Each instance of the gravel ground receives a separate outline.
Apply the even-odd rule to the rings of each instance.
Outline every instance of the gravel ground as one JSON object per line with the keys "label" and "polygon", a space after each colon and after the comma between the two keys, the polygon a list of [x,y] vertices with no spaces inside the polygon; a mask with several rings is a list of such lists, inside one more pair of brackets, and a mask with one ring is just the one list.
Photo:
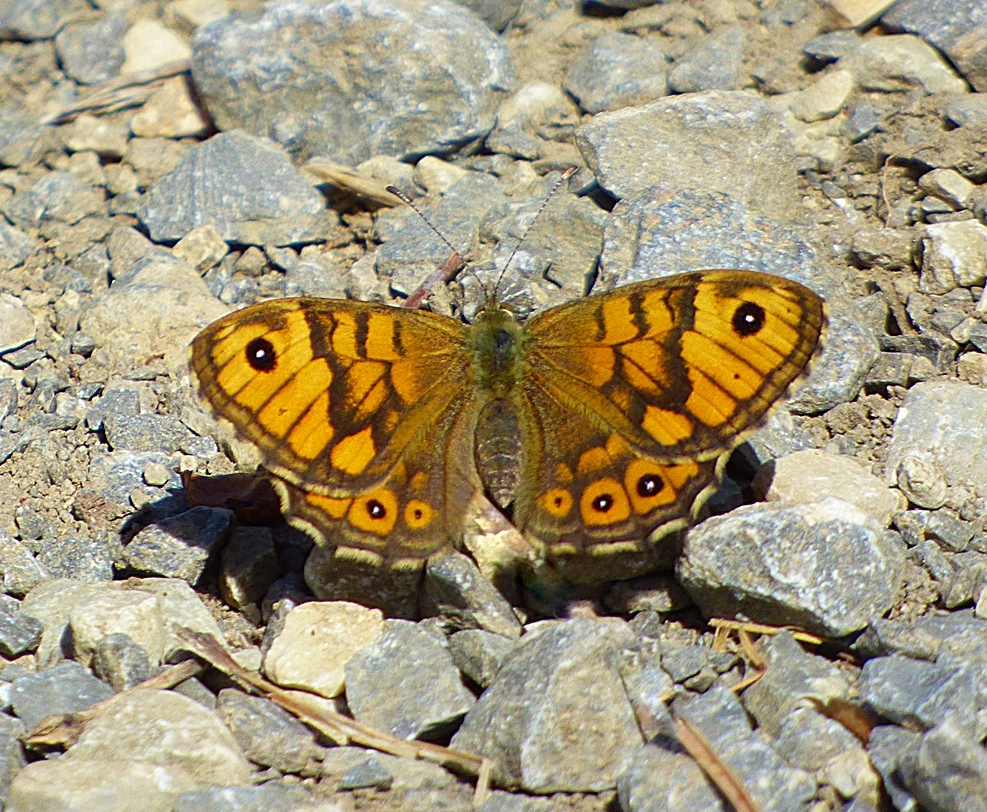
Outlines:
{"label": "gravel ground", "polygon": [[[679,0],[588,4],[394,0],[113,2],[0,0],[0,794],[8,810],[207,810],[415,810],[687,812],[730,808],[687,735],[695,731],[761,810],[987,810],[987,151],[987,13],[980,1]],[[432,293],[429,308],[470,319],[492,286],[520,317],[609,286],[701,268],[744,268],[788,276],[826,297],[831,322],[822,352],[798,389],[730,459],[723,486],[695,528],[646,552],[573,563],[553,574],[524,571],[531,551],[498,511],[477,507],[459,549],[417,571],[386,571],[340,560],[280,519],[264,480],[252,477],[257,453],[220,429],[192,393],[185,348],[198,330],[236,307],[280,296],[313,295],[399,303],[448,258],[449,248],[382,189],[401,188],[476,268]],[[269,680],[266,697],[241,691],[228,676],[187,663],[191,632],[221,640],[247,678]],[[733,618],[806,632],[754,633],[756,651],[709,619]],[[448,753],[407,758],[403,740],[430,742],[472,755],[450,769]],[[474,798],[476,755],[492,761],[493,794]],[[499,283],[499,274],[566,167],[577,167],[543,209]],[[37,726],[54,714],[74,714],[72,730],[42,738]],[[307,726],[283,708],[297,701],[309,691]],[[340,735],[337,713],[366,727]]]}

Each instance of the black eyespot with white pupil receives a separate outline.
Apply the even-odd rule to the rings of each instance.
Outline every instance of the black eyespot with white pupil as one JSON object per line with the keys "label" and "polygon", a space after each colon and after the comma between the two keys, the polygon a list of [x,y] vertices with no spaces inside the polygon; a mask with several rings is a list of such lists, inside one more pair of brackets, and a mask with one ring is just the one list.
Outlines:
{"label": "black eyespot with white pupil", "polygon": [[424,516],[424,512],[420,508],[416,508],[412,510],[413,517],[416,521],[420,521]]}
{"label": "black eyespot with white pupil", "polygon": [[756,334],[764,327],[766,316],[764,309],[758,304],[751,302],[744,302],[735,311],[732,321],[732,326],[736,333],[743,337],[747,337]]}
{"label": "black eyespot with white pupil", "polygon": [[[387,511],[384,505],[379,500],[371,499],[366,504],[366,508],[369,518],[376,520],[380,520],[386,517]],[[420,518],[420,516],[416,516],[416,518]]]}
{"label": "black eyespot with white pupil", "polygon": [[637,483],[636,489],[639,497],[646,498],[653,497],[660,493],[664,487],[664,482],[658,475],[652,474],[647,474],[640,477]]}
{"label": "black eyespot with white pupil", "polygon": [[593,499],[592,504],[593,509],[600,513],[605,513],[610,510],[614,503],[614,499],[612,495],[608,494],[601,494]]}
{"label": "black eyespot with white pupil", "polygon": [[246,352],[246,357],[248,362],[252,369],[259,372],[270,372],[277,366],[277,357],[273,346],[270,341],[264,338],[256,338],[247,345]]}

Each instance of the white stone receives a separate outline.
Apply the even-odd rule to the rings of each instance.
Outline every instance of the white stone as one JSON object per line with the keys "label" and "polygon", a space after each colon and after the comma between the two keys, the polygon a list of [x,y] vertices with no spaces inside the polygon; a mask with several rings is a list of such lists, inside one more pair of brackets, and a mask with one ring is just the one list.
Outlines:
{"label": "white stone", "polygon": [[[827,453],[816,449],[808,449],[778,458],[755,479],[755,487],[763,492],[765,501],[813,502],[828,496],[833,496],[852,504],[887,527],[894,513],[906,507],[901,496],[852,457]],[[770,482],[764,482],[765,475],[771,468],[774,472]]]}
{"label": "white stone", "polygon": [[846,70],[836,70],[821,77],[813,84],[795,95],[789,107],[795,116],[805,122],[810,122],[833,117],[841,111],[855,88],[855,84],[852,74]]}
{"label": "white stone", "polygon": [[984,284],[987,273],[987,227],[974,220],[933,224],[926,227],[926,236],[923,240],[924,251],[920,280],[920,289],[925,293],[942,294],[959,287],[968,287]]}
{"label": "white stone", "polygon": [[173,62],[189,59],[191,55],[191,48],[179,35],[158,20],[143,19],[136,22],[124,36],[125,61],[120,70],[122,75],[155,69]]}
{"label": "white stone", "polygon": [[215,713],[182,694],[165,690],[136,689],[121,696],[106,710],[87,725],[78,742],[60,761],[75,760],[130,759],[169,768],[182,768],[202,785],[245,786],[250,784],[252,769],[229,730]]}
{"label": "white stone", "polygon": [[919,188],[926,192],[949,202],[960,208],[966,207],[977,187],[953,169],[936,169],[921,176],[918,181]]}
{"label": "white stone", "polygon": [[297,606],[285,618],[284,627],[271,646],[264,659],[264,671],[268,678],[280,686],[306,689],[328,698],[340,695],[345,683],[345,666],[357,651],[377,641],[383,635],[383,616],[380,610],[367,608],[347,601],[314,601]]}
{"label": "white stone", "polygon": [[154,137],[177,138],[201,135],[208,130],[209,124],[191,97],[187,82],[182,75],[167,80],[132,118],[130,124],[133,134],[142,137]]}
{"label": "white stone", "polygon": [[173,254],[191,264],[198,272],[202,273],[218,264],[229,251],[228,244],[222,239],[214,225],[208,224],[196,228],[189,232],[171,248]]}
{"label": "white stone", "polygon": [[171,812],[179,794],[199,789],[203,786],[180,767],[167,768],[126,757],[117,759],[72,759],[62,758],[37,761],[28,765],[13,778],[5,807],[12,812],[50,812],[54,810],[71,810],[75,812],[136,812]]}
{"label": "white stone", "polygon": [[69,621],[74,657],[88,667],[102,638],[111,633],[124,633],[143,648],[152,664],[156,665],[161,663],[165,647],[166,631],[157,596],[140,590],[116,590],[107,592],[91,600],[79,603],[69,611]]}
{"label": "white stone", "polygon": [[0,353],[5,353],[20,348],[36,339],[36,328],[34,316],[19,298],[6,293],[0,293]]}
{"label": "white stone", "polygon": [[448,189],[466,175],[468,171],[433,156],[425,156],[416,164],[414,172],[414,182],[432,194],[440,193]]}
{"label": "white stone", "polygon": [[935,49],[916,36],[905,34],[873,37],[865,40],[837,63],[838,68],[849,71],[860,86],[867,90],[894,92],[921,87],[928,93],[968,93],[970,89],[965,80],[958,75]]}

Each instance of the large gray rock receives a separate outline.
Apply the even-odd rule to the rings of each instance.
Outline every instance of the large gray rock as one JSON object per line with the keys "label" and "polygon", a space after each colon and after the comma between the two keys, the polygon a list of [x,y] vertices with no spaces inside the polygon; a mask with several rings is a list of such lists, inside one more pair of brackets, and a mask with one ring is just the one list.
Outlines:
{"label": "large gray rock", "polygon": [[599,791],[613,787],[643,742],[622,681],[618,648],[606,627],[585,619],[578,619],[552,626],[522,640],[463,723],[450,746],[495,760],[495,779],[501,784],[535,793]]}
{"label": "large gray rock", "polygon": [[290,0],[268,4],[260,19],[226,18],[199,29],[193,47],[192,69],[196,84],[209,112],[221,130],[242,127],[282,143],[299,160],[321,155],[352,166],[377,154],[403,158],[450,151],[486,135],[493,126],[497,107],[515,80],[509,54],[487,25],[463,7],[445,0],[335,0],[318,4]]}
{"label": "large gray rock", "polygon": [[139,216],[155,241],[180,240],[195,228],[212,224],[224,241],[254,245],[284,245],[301,242],[311,242],[324,237],[331,223],[322,195],[295,169],[286,153],[276,143],[242,132],[221,133],[185,153],[171,172],[155,182],[141,201]]}
{"label": "large gray rock", "polygon": [[740,200],[751,213],[765,215],[785,222],[800,218],[801,205],[797,191],[797,172],[793,142],[780,113],[754,93],[737,91],[713,91],[659,99],[651,104],[598,114],[577,132],[577,145],[602,187],[617,198],[637,198],[657,188],[671,196],[683,191],[724,193]]}
{"label": "large gray rock", "polygon": [[689,532],[678,566],[679,579],[707,617],[743,615],[755,621],[781,625],[792,624],[830,636],[839,637],[864,628],[872,616],[885,613],[898,597],[904,566],[904,548],[872,518],[842,500],[830,497],[807,505],[751,505],[703,522]]}

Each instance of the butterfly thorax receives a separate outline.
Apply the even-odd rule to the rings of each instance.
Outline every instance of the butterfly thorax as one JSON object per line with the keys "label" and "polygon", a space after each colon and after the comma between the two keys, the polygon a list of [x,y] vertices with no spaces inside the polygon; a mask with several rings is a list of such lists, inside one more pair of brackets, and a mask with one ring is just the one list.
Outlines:
{"label": "butterfly thorax", "polygon": [[494,304],[480,311],[471,325],[471,340],[473,352],[473,374],[480,407],[475,434],[474,455],[478,473],[488,493],[499,506],[505,507],[513,501],[520,478],[522,463],[521,435],[516,398],[520,373],[523,332],[512,313]]}

